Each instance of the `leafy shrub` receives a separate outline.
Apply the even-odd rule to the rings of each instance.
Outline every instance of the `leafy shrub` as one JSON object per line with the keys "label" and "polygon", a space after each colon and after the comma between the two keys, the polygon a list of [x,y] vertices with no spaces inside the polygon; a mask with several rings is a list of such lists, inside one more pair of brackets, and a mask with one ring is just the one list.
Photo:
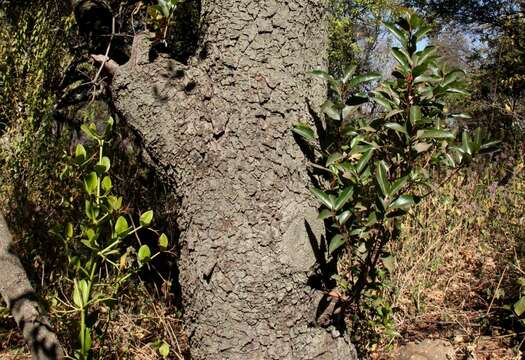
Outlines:
{"label": "leafy shrub", "polygon": [[[365,298],[360,310],[367,309],[367,317],[380,327],[389,327],[392,310],[379,295],[383,279],[391,267],[392,258],[385,248],[386,243],[397,239],[400,220],[423,198],[432,193],[435,170],[461,167],[477,154],[489,150],[496,143],[485,142],[480,129],[472,135],[463,130],[458,143],[458,130],[454,128],[457,119],[468,115],[449,113],[446,100],[453,96],[466,96],[463,71],[440,65],[435,47],[428,45],[419,50],[423,40],[431,30],[417,15],[407,12],[395,23],[384,24],[401,45],[390,50],[397,63],[390,80],[381,81],[375,90],[368,94],[358,91],[362,85],[381,78],[379,73],[356,75],[356,66],[348,66],[339,80],[321,70],[312,71],[314,75],[328,82],[331,96],[321,107],[326,117],[326,125],[318,129],[318,137],[308,124],[297,124],[292,130],[306,140],[318,155],[315,167],[326,175],[311,191],[321,204],[319,217],[327,222],[331,238],[328,248],[329,255],[336,256],[344,249],[346,250],[346,275],[337,277],[341,300],[348,304],[359,304]],[[362,115],[366,103],[370,109],[380,106],[380,111]]]}
{"label": "leafy shrub", "polygon": [[[92,343],[93,323],[88,320],[95,306],[109,305],[116,300],[121,289],[128,279],[154,258],[158,256],[160,252],[153,253],[148,245],[141,242],[138,232],[143,229],[149,229],[153,219],[152,209],[141,214],[138,226],[133,222],[133,218],[124,210],[122,203],[123,199],[112,194],[112,183],[109,171],[111,167],[110,160],[103,152],[112,130],[113,121],[110,117],[103,132],[99,132],[94,123],[81,126],[86,136],[96,143],[93,153],[89,155],[82,143],[76,146],[74,165],[65,169],[64,177],[76,167],[83,180],[76,182],[82,187],[85,196],[84,207],[84,217],[75,224],[69,223],[65,226],[64,243],[68,260],[74,271],[72,302],[73,309],[80,314],[79,335],[80,347],[75,354],[76,358],[82,360],[90,358]],[[166,250],[168,246],[168,237],[161,233],[158,237],[158,247],[160,251]],[[135,249],[129,240],[134,237],[138,242],[138,250],[135,255]],[[126,214],[130,222],[126,218]]]}

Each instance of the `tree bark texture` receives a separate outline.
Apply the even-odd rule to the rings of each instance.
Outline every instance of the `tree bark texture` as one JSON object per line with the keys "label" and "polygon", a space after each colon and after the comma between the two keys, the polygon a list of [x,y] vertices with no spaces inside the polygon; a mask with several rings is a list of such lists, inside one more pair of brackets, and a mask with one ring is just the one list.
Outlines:
{"label": "tree bark texture", "polygon": [[62,350],[56,336],[50,327],[47,319],[38,303],[35,299],[35,293],[28,279],[25,271],[19,259],[12,251],[12,237],[4,218],[0,213],[0,293],[5,301],[13,316],[17,324],[22,330],[24,338],[30,349],[33,359],[38,360],[53,360],[62,358]]}
{"label": "tree bark texture", "polygon": [[325,66],[325,5],[323,0],[204,0],[202,4],[202,20],[204,24],[199,52],[186,66],[161,55],[155,58],[150,51],[150,34],[136,35],[130,61],[118,69],[113,79],[112,90],[116,106],[126,120],[140,135],[155,166],[172,182],[174,191],[180,196],[181,256],[179,266],[185,316],[193,359],[356,359],[355,349],[344,336],[315,326],[315,313],[322,295],[306,284],[316,260],[306,229],[306,221],[318,240],[324,232],[323,225],[317,218],[316,205],[308,191],[309,180],[304,157],[290,132],[291,125],[300,121],[310,121],[308,101],[317,109],[326,94],[325,84],[306,75],[309,70]]}

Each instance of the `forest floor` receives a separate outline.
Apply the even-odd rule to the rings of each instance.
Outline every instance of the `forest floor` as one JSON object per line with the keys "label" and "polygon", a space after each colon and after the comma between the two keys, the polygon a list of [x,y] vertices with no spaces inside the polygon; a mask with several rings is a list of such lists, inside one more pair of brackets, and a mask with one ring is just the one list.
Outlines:
{"label": "forest floor", "polygon": [[525,221],[525,178],[523,170],[523,159],[508,158],[501,156],[464,172],[424,201],[403,225],[401,240],[392,245],[391,252],[395,254],[396,264],[385,295],[394,308],[394,318],[400,337],[386,342],[382,349],[370,356],[375,359],[397,358],[391,350],[409,342],[417,342],[426,339],[444,339],[453,346],[458,359],[522,359],[524,327],[512,310],[512,306],[520,297],[520,281],[525,275],[524,268],[525,235],[523,228]]}

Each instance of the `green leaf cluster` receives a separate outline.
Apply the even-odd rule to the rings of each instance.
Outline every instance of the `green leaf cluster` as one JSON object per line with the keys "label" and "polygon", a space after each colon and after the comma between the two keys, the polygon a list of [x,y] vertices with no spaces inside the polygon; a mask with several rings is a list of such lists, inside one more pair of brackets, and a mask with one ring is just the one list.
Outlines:
{"label": "green leaf cluster", "polygon": [[[322,70],[313,70],[312,75],[328,83],[331,95],[321,107],[327,125],[319,131],[325,138],[319,138],[314,129],[305,123],[297,124],[292,130],[309,144],[317,155],[315,170],[321,170],[321,187],[310,188],[320,205],[319,217],[329,223],[332,236],[328,246],[328,254],[334,256],[346,246],[351,258],[350,278],[347,285],[351,299],[357,302],[365,290],[376,287],[383,271],[392,271],[392,256],[385,251],[385,245],[397,235],[399,219],[414,209],[418,202],[433,189],[432,171],[437,168],[457,168],[466,164],[476,155],[494,147],[497,143],[486,141],[482,131],[478,129],[472,134],[454,128],[456,118],[467,116],[448,112],[447,102],[450,98],[468,96],[463,70],[449,69],[439,61],[435,47],[431,45],[420,46],[431,30],[417,15],[407,11],[394,23],[384,23],[385,27],[395,38],[399,45],[391,48],[391,55],[396,62],[391,79],[378,81],[383,77],[378,73],[356,74],[356,66],[348,66],[339,79]],[[369,92],[363,91],[375,84],[375,88]],[[381,259],[390,259],[385,264]]]}

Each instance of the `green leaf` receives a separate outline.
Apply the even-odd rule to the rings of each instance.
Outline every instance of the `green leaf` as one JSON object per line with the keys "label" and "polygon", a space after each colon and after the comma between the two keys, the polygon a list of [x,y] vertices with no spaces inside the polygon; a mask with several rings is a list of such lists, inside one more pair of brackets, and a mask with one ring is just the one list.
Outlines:
{"label": "green leaf", "polygon": [[310,188],[310,191],[317,197],[320,202],[326,206],[331,210],[334,210],[335,206],[335,201],[332,201],[332,200],[329,195],[322,191],[316,188]]}
{"label": "green leaf", "polygon": [[112,186],[112,182],[110,177],[109,176],[105,176],[103,179],[101,184],[104,191],[107,193],[111,190]]}
{"label": "green leaf", "polygon": [[168,344],[165,342],[163,342],[161,346],[160,346],[158,350],[160,355],[165,358],[167,358],[170,352],[170,348]]}
{"label": "green leaf", "polygon": [[338,215],[337,216],[337,220],[338,222],[341,226],[345,224],[351,216],[351,211],[347,210],[342,213]]}
{"label": "green leaf", "polygon": [[398,123],[397,123],[389,122],[391,123],[386,123],[385,126],[386,127],[395,131],[398,132],[405,134],[409,134],[408,133],[405,126]]}
{"label": "green leaf", "polygon": [[297,123],[291,130],[301,136],[307,140],[312,140],[316,137],[315,136],[313,129],[308,125],[304,123]]}
{"label": "green leaf", "polygon": [[330,118],[334,120],[339,121],[341,120],[341,112],[339,108],[332,101],[328,100],[326,100],[321,107],[321,110]]}
{"label": "green leaf", "polygon": [[337,198],[336,202],[335,203],[335,209],[333,210],[337,211],[339,210],[352,198],[354,190],[352,186],[350,186],[341,191],[341,192]]}
{"label": "green leaf", "polygon": [[118,236],[120,236],[128,231],[129,227],[127,220],[122,216],[119,216],[119,217],[116,222],[115,227],[115,231]]}
{"label": "green leaf", "polygon": [[405,211],[406,211],[412,206],[418,202],[418,200],[415,196],[409,195],[400,195],[395,201],[391,203],[388,209],[390,210],[394,210],[399,209]]}
{"label": "green leaf", "polygon": [[68,223],[66,226],[66,232],[65,230],[66,235],[66,239],[70,239],[73,238],[74,232],[74,228],[72,223]]}
{"label": "green leaf", "polygon": [[387,29],[389,31],[393,34],[400,43],[406,46],[406,45],[408,41],[408,34],[404,31],[396,27],[395,24],[391,23],[384,23],[384,25]]}
{"label": "green leaf", "polygon": [[110,159],[107,157],[105,156],[100,159],[100,161],[96,164],[95,168],[96,172],[100,174],[108,172],[110,168]]}
{"label": "green leaf", "polygon": [[74,286],[72,298],[73,298],[73,303],[80,309],[83,307],[81,294],[80,291],[78,282],[75,278],[74,282]]}
{"label": "green leaf", "polygon": [[350,65],[345,67],[344,72],[343,83],[345,84],[351,79],[354,74],[357,67],[356,65]]}
{"label": "green leaf", "polygon": [[515,304],[514,302],[513,308],[517,316],[521,316],[525,311],[525,296],[523,297],[521,297]]}
{"label": "green leaf", "polygon": [[423,130],[419,130],[417,133],[416,137],[422,139],[426,138],[439,139],[455,139],[455,135],[452,133],[448,131],[436,129],[427,129]]}
{"label": "green leaf", "polygon": [[122,197],[110,196],[108,196],[108,203],[110,206],[112,210],[117,211],[121,209],[122,205]]}
{"label": "green leaf", "polygon": [[98,184],[98,177],[96,173],[94,172],[90,172],[84,179],[84,187],[87,193],[91,195],[96,193]]}
{"label": "green leaf", "polygon": [[470,95],[470,93],[464,89],[457,87],[447,87],[446,92],[451,93],[456,93],[461,95],[468,96]]}
{"label": "green leaf", "polygon": [[392,54],[394,57],[402,67],[406,70],[410,69],[410,63],[408,59],[406,57],[400,50],[400,49],[395,47],[391,49]]}
{"label": "green leaf", "polygon": [[324,209],[319,212],[318,218],[322,220],[326,219],[332,216],[333,216],[333,212],[331,210],[327,209]]}
{"label": "green leaf", "polygon": [[330,240],[329,249],[329,254],[331,254],[345,244],[346,240],[341,234],[337,234]]}
{"label": "green leaf", "polygon": [[394,195],[406,185],[409,179],[409,175],[402,177],[393,182],[391,187],[390,194],[393,195]]}
{"label": "green leaf", "polygon": [[144,227],[148,227],[153,219],[153,210],[149,210],[141,215],[140,220],[140,225]]}
{"label": "green leaf", "polygon": [[364,153],[364,154],[359,160],[357,164],[356,165],[356,170],[359,175],[365,168],[372,157],[374,149],[371,149]]}
{"label": "green leaf", "polygon": [[96,127],[92,122],[89,126],[85,124],[83,124],[81,125],[81,129],[87,137],[93,140],[98,140],[99,138],[99,136],[97,132]]}
{"label": "green leaf", "polygon": [[421,109],[420,107],[416,105],[412,105],[410,108],[410,121],[412,125],[414,125],[418,124],[421,120],[422,115],[421,114]]}
{"label": "green leaf", "polygon": [[443,81],[440,85],[444,87],[445,87],[451,84],[457,80],[459,76],[461,76],[465,75],[464,71],[457,69],[450,71],[444,78]]}
{"label": "green leaf", "polygon": [[428,60],[432,58],[436,53],[438,49],[434,46],[427,46],[426,48],[421,51],[416,53],[418,61],[416,65],[418,66],[423,64]]}
{"label": "green leaf", "polygon": [[160,236],[158,241],[159,247],[162,250],[160,251],[166,250],[169,244],[168,238],[165,233],[162,233]]}
{"label": "green leaf", "polygon": [[350,89],[351,88],[363,83],[368,82],[379,79],[382,77],[381,73],[376,72],[372,72],[364,75],[357,76],[352,79],[349,84]]}
{"label": "green leaf", "polygon": [[328,82],[333,89],[339,91],[339,89],[340,83],[331,75],[327,72],[322,70],[317,69],[319,70],[314,70],[310,72],[312,75]]}
{"label": "green leaf", "polygon": [[432,30],[432,27],[428,25],[422,25],[419,29],[414,35],[414,36],[416,39],[416,41],[419,41],[427,34]]}
{"label": "green leaf", "polygon": [[149,246],[144,244],[139,248],[138,255],[138,259],[141,264],[148,262],[151,258],[151,252]]}
{"label": "green leaf", "polygon": [[385,97],[379,93],[378,92],[374,92],[373,101],[374,101],[383,107],[387,112],[391,112],[392,110],[393,103]]}
{"label": "green leaf", "polygon": [[77,163],[81,163],[85,161],[87,156],[86,150],[85,148],[82,144],[78,144],[76,147],[75,154],[75,160]]}
{"label": "green leaf", "polygon": [[387,167],[385,162],[383,161],[379,161],[377,162],[376,163],[376,179],[379,186],[384,196],[388,196],[390,192],[390,185],[388,181],[387,174]]}
{"label": "green leaf", "polygon": [[472,155],[473,153],[472,143],[470,137],[466,131],[465,130],[462,134],[462,148],[463,152],[469,155]]}

